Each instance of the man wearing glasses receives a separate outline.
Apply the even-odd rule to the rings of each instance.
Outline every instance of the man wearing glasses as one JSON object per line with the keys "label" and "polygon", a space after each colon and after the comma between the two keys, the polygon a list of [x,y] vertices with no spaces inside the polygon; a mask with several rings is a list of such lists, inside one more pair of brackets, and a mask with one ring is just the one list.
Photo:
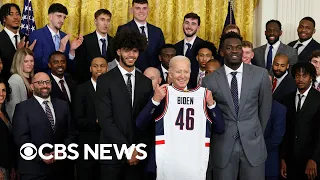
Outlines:
{"label": "man wearing glasses", "polygon": [[[33,77],[31,87],[33,91],[33,97],[16,105],[15,112],[13,118],[13,132],[14,140],[19,149],[20,149],[23,144],[28,143],[34,144],[38,149],[42,144],[47,143],[54,145],[55,144],[63,144],[67,146],[75,140],[76,136],[76,132],[71,120],[71,114],[69,110],[69,106],[67,102],[59,99],[52,98],[50,97],[51,87],[51,80],[47,74],[40,72]],[[67,170],[65,160],[61,160],[57,161],[53,158],[46,160],[41,159],[38,155],[32,160],[25,160],[19,155],[18,165],[20,170],[20,180],[31,179],[66,179]],[[42,150],[46,156],[53,155],[54,153],[53,149],[46,148]]]}

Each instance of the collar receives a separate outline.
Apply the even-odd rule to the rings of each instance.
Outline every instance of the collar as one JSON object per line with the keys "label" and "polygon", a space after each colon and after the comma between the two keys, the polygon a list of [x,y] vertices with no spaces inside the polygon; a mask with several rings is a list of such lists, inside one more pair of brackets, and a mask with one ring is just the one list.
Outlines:
{"label": "collar", "polygon": [[186,41],[188,40],[184,39],[184,45],[186,45],[186,43],[190,43],[193,47],[193,43],[194,44],[196,38],[198,37],[196,36],[194,36],[192,40],[189,42]]}
{"label": "collar", "polygon": [[137,69],[133,68],[135,69],[131,72],[129,72],[126,70],[120,65],[118,65],[118,67],[122,75],[122,76],[126,76],[127,73],[131,73],[135,78],[135,70]]}
{"label": "collar", "polygon": [[300,43],[304,45],[302,46],[306,46],[311,42],[313,38],[311,38],[301,43],[299,39],[296,44],[300,44]]}
{"label": "collar", "polygon": [[45,99],[40,97],[36,95],[33,95],[35,98],[40,104],[41,105],[42,105],[44,101],[50,101],[48,102],[53,103],[51,102],[51,98],[49,95],[49,97]]}
{"label": "collar", "polygon": [[64,77],[60,79],[60,78],[56,76],[51,73],[52,76],[56,82],[59,82],[60,80],[64,80],[65,83],[66,81]]}
{"label": "collar", "polygon": [[286,71],[286,72],[282,77],[278,78],[274,77],[276,78],[278,82],[280,82],[288,75],[288,71]]}
{"label": "collar", "polygon": [[140,23],[134,19],[134,21],[138,27],[140,31],[140,27],[143,26],[144,26],[146,31],[147,26],[147,22],[146,22],[143,24]]}
{"label": "collar", "polygon": [[[175,89],[181,90],[182,89],[175,87],[172,83],[172,87]],[[186,92],[188,91],[188,90],[187,86],[182,90]]]}
{"label": "collar", "polygon": [[91,78],[91,82],[93,86],[95,91],[96,91],[96,87],[97,83],[92,79],[94,78]]}
{"label": "collar", "polygon": [[108,41],[107,35],[107,33],[105,37],[101,36],[96,30],[96,34],[99,41],[101,40],[99,39],[106,39],[104,40]]}
{"label": "collar", "polygon": [[[306,98],[309,92],[312,87],[312,83],[310,86],[302,95],[304,95],[305,99]],[[297,88],[296,97],[299,93],[300,94],[299,90]]]}
{"label": "collar", "polygon": [[5,27],[3,30],[7,33],[10,39],[14,38],[15,35],[18,35],[18,39],[20,39],[20,35],[18,30],[16,34],[15,34],[11,31]]}
{"label": "collar", "polygon": [[316,79],[317,83],[320,83],[320,76],[317,76]]}
{"label": "collar", "polygon": [[[280,44],[280,40],[278,41],[272,45],[273,49],[277,50],[279,48]],[[270,46],[271,46],[268,42],[267,44],[267,49],[268,51]]]}
{"label": "collar", "polygon": [[53,37],[57,34],[61,40],[60,33],[59,29],[57,33],[56,33],[47,25],[48,28],[50,32],[52,37]]}
{"label": "collar", "polygon": [[231,69],[231,68],[226,65],[224,65],[225,70],[226,74],[227,75],[228,75],[232,72],[244,73],[243,72],[243,63],[241,63],[240,67],[236,70]]}
{"label": "collar", "polygon": [[205,73],[205,69],[203,72],[199,67],[199,73]]}
{"label": "collar", "polygon": [[168,72],[168,70],[164,68],[162,64],[161,63],[161,68],[163,73],[164,73]]}

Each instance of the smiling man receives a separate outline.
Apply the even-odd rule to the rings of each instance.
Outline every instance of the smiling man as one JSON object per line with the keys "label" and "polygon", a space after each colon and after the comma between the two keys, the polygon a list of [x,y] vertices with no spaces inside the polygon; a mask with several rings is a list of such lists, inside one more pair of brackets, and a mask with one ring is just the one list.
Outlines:
{"label": "smiling man", "polygon": [[272,65],[274,58],[278,53],[282,53],[287,55],[289,59],[289,65],[291,66],[297,62],[298,58],[297,51],[291,47],[282,43],[279,39],[282,34],[281,23],[277,20],[271,20],[266,23],[266,27],[265,34],[268,43],[264,45],[254,49],[254,60],[251,62],[255,65],[265,68],[269,71],[271,70]]}

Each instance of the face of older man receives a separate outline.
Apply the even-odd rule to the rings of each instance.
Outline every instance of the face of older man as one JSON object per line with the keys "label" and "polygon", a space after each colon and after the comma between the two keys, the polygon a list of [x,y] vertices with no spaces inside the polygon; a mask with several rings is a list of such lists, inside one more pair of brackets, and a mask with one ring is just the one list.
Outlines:
{"label": "face of older man", "polygon": [[[172,83],[176,88],[183,89],[186,87],[187,87],[188,82],[189,82],[191,70],[190,65],[190,61],[187,59],[183,57],[180,57],[176,56],[175,58],[171,59],[171,61],[174,60],[169,68],[169,75],[171,79]],[[180,59],[174,59],[176,58],[182,58]]]}

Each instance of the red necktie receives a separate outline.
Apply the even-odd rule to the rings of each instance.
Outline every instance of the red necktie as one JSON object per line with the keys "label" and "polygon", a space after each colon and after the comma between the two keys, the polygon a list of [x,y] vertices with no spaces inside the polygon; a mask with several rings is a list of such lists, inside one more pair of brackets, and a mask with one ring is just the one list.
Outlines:
{"label": "red necktie", "polygon": [[274,78],[273,82],[272,91],[273,93],[277,85],[277,78]]}

